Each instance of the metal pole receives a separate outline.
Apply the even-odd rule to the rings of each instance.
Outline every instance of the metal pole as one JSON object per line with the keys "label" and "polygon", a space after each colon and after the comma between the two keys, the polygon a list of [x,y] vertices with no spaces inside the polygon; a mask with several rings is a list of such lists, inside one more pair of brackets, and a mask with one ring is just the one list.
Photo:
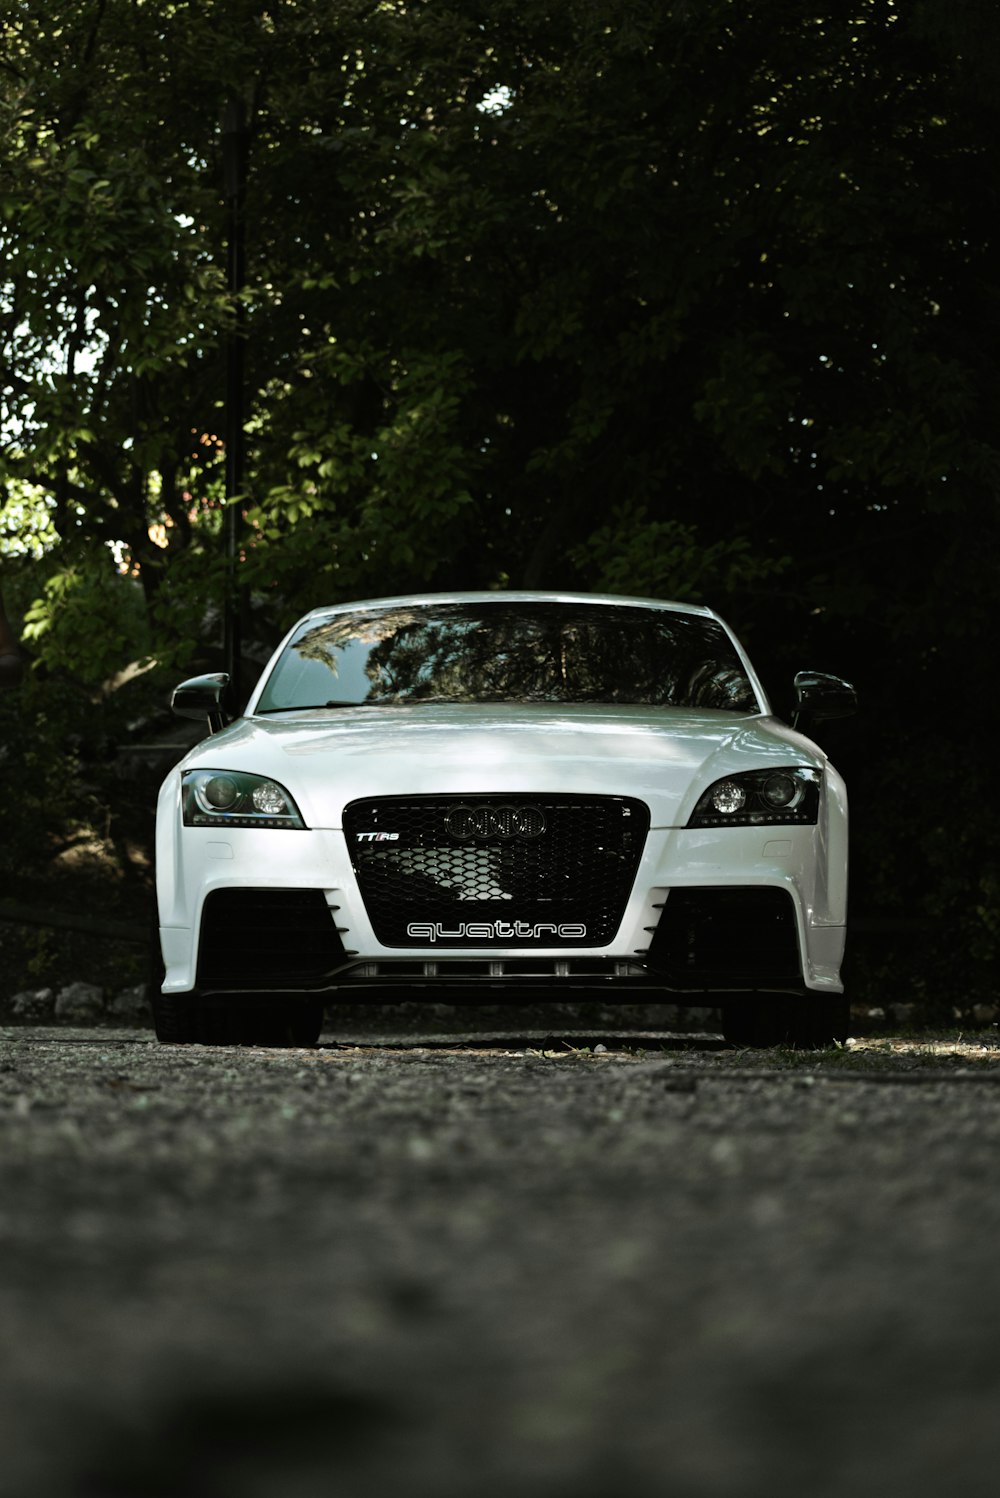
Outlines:
{"label": "metal pole", "polygon": [[225,670],[229,673],[235,702],[243,708],[240,678],[243,591],[239,582],[240,551],[243,528],[243,492],[245,457],[244,404],[245,314],[240,295],[245,283],[245,200],[248,135],[245,106],[242,100],[231,95],[225,106],[222,129],[224,185],[228,223],[228,289],[233,298],[234,314],[226,345],[225,453],[226,457],[225,487],[226,503],[225,526],[226,583],[224,637]]}

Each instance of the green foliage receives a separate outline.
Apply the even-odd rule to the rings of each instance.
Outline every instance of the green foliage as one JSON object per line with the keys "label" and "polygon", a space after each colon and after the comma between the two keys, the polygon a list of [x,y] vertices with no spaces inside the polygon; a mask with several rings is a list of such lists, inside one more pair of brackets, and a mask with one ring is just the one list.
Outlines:
{"label": "green foliage", "polygon": [[767,558],[754,551],[746,535],[705,543],[696,526],[675,520],[649,521],[644,507],[626,504],[615,507],[608,522],[572,553],[572,560],[598,591],[664,598],[706,604],[722,596],[734,597],[767,589],[792,564],[789,557]]}
{"label": "green foliage", "polygon": [[47,857],[52,840],[72,827],[91,810],[79,768],[78,751],[82,727],[90,718],[87,701],[72,692],[62,695],[51,692],[47,685],[30,675],[18,692],[0,694],[0,769],[6,789],[0,855],[0,877],[9,887]]}
{"label": "green foliage", "polygon": [[107,547],[91,545],[80,549],[75,565],[62,565],[48,576],[41,594],[32,601],[25,612],[21,638],[37,657],[73,674],[85,686],[96,686],[126,663],[149,653],[148,625],[139,583],[117,575]]}
{"label": "green foliage", "polygon": [[8,486],[6,494],[0,497],[0,557],[38,559],[58,544],[58,536],[52,524],[52,505],[43,492],[16,481]]}

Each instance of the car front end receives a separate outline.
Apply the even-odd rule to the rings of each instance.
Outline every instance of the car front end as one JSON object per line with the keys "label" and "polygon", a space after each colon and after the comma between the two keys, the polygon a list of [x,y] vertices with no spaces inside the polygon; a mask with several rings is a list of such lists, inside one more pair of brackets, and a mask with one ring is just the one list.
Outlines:
{"label": "car front end", "polygon": [[[254,996],[317,1001],[429,996],[465,1002],[541,993],[550,998],[666,998],[749,1007],[760,994],[820,1006],[843,994],[840,970],[846,931],[847,809],[843,782],[815,743],[774,717],[740,647],[732,640],[752,695],[720,706],[639,702],[421,700],[285,702],[265,674],[243,717],[198,745],[164,781],[158,809],[157,862],[165,1004],[248,1004]],[[330,667],[331,617],[341,630],[342,614],[328,610],[303,632],[297,659],[286,641],[274,659],[294,662],[298,682],[315,679],[317,652]],[[507,595],[512,609],[536,606],[540,595]],[[598,600],[606,610],[640,601]]]}

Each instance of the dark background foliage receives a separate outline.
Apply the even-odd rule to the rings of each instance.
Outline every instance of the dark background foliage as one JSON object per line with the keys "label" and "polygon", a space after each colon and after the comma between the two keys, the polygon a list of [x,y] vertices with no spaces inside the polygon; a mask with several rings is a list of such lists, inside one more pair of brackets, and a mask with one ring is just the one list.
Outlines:
{"label": "dark background foliage", "polygon": [[[854,983],[874,999],[934,996],[945,1007],[995,993],[1000,883],[991,758],[989,620],[997,548],[999,15],[992,5],[835,0],[810,10],[788,0],[429,4],[387,0],[214,0],[138,7],[129,0],[21,0],[0,42],[0,251],[3,420],[0,582],[32,661],[28,684],[0,705],[5,788],[3,878],[50,874],[50,860],[89,838],[112,850],[118,888],[142,888],[149,791],[121,774],[140,740],[164,741],[158,714],[171,681],[198,664],[217,664],[221,641],[225,343],[238,318],[246,334],[245,638],[254,657],[307,605],[414,588],[562,586],[707,601],[741,632],[783,712],[796,668],[831,669],[856,681],[863,710],[821,737],[851,786],[854,817]],[[238,311],[227,288],[220,118],[235,97],[248,118],[247,285]],[[103,828],[128,822],[119,847]]]}

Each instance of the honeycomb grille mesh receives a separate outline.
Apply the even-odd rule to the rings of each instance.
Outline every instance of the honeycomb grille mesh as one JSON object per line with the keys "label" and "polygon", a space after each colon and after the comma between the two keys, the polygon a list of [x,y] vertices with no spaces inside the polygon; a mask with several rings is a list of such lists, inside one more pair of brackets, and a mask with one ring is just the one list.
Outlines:
{"label": "honeycomb grille mesh", "polygon": [[602,946],[614,939],[633,883],[650,821],[645,804],[625,797],[523,796],[479,795],[464,797],[382,798],[352,802],[344,811],[345,833],[359,887],[377,939],[385,946],[517,947]]}

